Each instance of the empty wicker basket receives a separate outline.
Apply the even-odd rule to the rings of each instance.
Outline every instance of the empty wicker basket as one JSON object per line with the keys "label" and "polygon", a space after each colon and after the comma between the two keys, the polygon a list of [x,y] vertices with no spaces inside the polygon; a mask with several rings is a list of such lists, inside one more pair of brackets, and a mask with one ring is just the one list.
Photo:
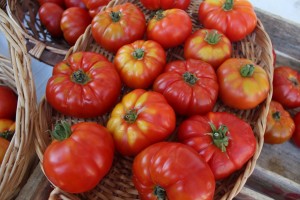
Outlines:
{"label": "empty wicker basket", "polygon": [[0,200],[12,199],[16,196],[23,185],[25,184],[30,172],[32,166],[32,162],[35,154],[33,146],[33,122],[32,118],[36,113],[36,97],[34,84],[31,71],[29,56],[26,49],[24,38],[13,24],[4,11],[0,8],[0,30],[4,35],[7,41],[10,58],[8,59],[0,55],[0,84],[8,86],[14,90],[18,96],[16,119],[16,127],[14,135],[7,150],[0,168]]}
{"label": "empty wicker basket", "polygon": [[[232,113],[249,122],[253,129],[257,140],[257,148],[254,155],[245,165],[242,169],[233,174],[228,178],[217,183],[214,199],[232,199],[238,194],[253,171],[262,148],[263,144],[263,137],[266,125],[266,119],[273,90],[271,89],[267,99],[256,108],[249,110],[237,110],[227,107],[220,101],[218,101],[213,111],[226,111]],[[90,199],[139,199],[138,193],[135,189],[131,179],[131,169],[132,159],[127,157],[115,156],[114,164],[110,172],[92,191],[85,193],[76,195],[68,194],[56,188],[52,191],[51,198]],[[273,60],[271,42],[260,21],[258,19],[258,23],[254,32],[241,41],[233,44],[233,57],[240,57],[250,59],[264,68],[268,75],[271,84],[273,77]],[[43,162],[43,153],[50,142],[49,136],[45,131],[51,129],[57,120],[64,119],[72,123],[83,120],[62,115],[54,110],[47,102],[45,97],[40,104],[38,110],[39,115],[36,129],[37,136],[36,149],[41,162]],[[108,52],[98,45],[93,39],[91,32],[91,26],[89,26],[83,35],[78,39],[76,44],[69,51],[66,56],[79,51],[91,51],[104,54],[111,62],[115,56]],[[187,10],[192,19],[194,31],[200,27],[197,20],[197,9],[201,1],[193,1]],[[167,51],[167,55],[168,61],[175,60],[183,57],[183,47],[176,47]],[[137,5],[144,13],[147,19],[150,17],[150,12],[144,8],[138,0],[128,0]],[[111,7],[125,2],[124,0],[114,0],[106,7]],[[102,116],[94,120],[100,123],[105,124],[107,116]]]}

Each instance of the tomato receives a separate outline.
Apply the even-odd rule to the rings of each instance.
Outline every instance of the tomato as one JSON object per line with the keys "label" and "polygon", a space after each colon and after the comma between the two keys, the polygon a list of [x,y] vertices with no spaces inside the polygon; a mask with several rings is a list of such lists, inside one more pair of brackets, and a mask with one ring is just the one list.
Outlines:
{"label": "tomato", "polygon": [[140,0],[144,7],[150,10],[156,10],[161,9],[165,10],[173,8],[176,8],[183,9],[183,10],[187,9],[190,4],[190,0]]}
{"label": "tomato", "polygon": [[176,117],[174,111],[161,94],[153,91],[148,91],[141,89],[135,89],[123,97],[121,102],[116,105],[113,110],[107,123],[107,129],[112,133],[116,147],[116,148],[122,155],[133,156],[137,154],[145,148],[154,143],[164,140],[174,131],[176,123]]}
{"label": "tomato", "polygon": [[174,8],[175,9],[161,10],[157,11],[154,17],[148,22],[147,29],[146,33],[149,40],[153,40],[161,44],[164,48],[168,48],[175,47],[183,43],[191,33],[192,29],[192,23],[190,18],[188,14],[183,10]]}
{"label": "tomato", "polygon": [[58,5],[62,8],[64,9],[65,7],[64,0],[38,0],[40,6],[41,6],[45,3],[50,3],[48,2],[54,3]]}
{"label": "tomato", "polygon": [[166,55],[165,51],[162,46],[158,43],[150,40],[146,41],[142,40],[138,40],[130,44],[122,46],[117,52],[114,59],[114,63],[121,77],[123,82],[128,86],[132,88],[138,88],[145,89],[149,87],[153,83],[155,79],[163,70],[166,63]]}
{"label": "tomato", "polygon": [[13,120],[7,119],[0,119],[0,137],[1,137],[10,141],[15,131],[15,122]]}
{"label": "tomato", "polygon": [[270,104],[269,111],[267,117],[267,124],[265,133],[264,138],[264,142],[270,144],[280,144],[285,142],[291,138],[293,133],[295,129],[295,125],[293,119],[290,114],[286,111],[280,103],[273,100],[272,100]]}
{"label": "tomato", "polygon": [[200,29],[196,31],[186,39],[184,46],[184,57],[187,59],[191,58],[196,59],[202,60],[212,65],[216,69],[227,59],[231,57],[232,49],[231,43],[229,39],[223,34],[216,30]]}
{"label": "tomato", "polygon": [[295,145],[300,148],[300,112],[296,113],[296,114],[293,119],[295,126],[295,130],[292,136],[292,140]]}
{"label": "tomato", "polygon": [[84,0],[64,0],[64,2],[66,6],[66,8],[75,7],[80,7],[86,9],[86,7],[83,1]]}
{"label": "tomato", "polygon": [[185,115],[204,114],[212,110],[217,100],[218,94],[218,82],[216,74],[213,67],[209,64],[203,61],[193,59],[189,59],[185,61],[180,60],[169,62],[165,68],[165,72],[158,76],[153,85],[153,90],[160,93],[164,95],[168,102],[179,115]]}
{"label": "tomato", "polygon": [[18,98],[14,91],[9,87],[8,86],[0,85],[0,120],[1,118],[6,119],[15,119]]}
{"label": "tomato", "polygon": [[225,34],[232,42],[241,40],[247,36],[248,34],[252,33],[256,26],[257,22],[257,17],[255,13],[253,5],[247,0],[203,0],[199,7],[198,14],[200,23],[206,28],[211,29],[216,29]]}
{"label": "tomato", "polygon": [[63,35],[63,33],[60,27],[60,23],[64,10],[58,5],[54,3],[52,3],[48,2],[50,3],[45,3],[41,6],[40,7],[38,12],[41,23],[45,26],[47,30],[53,38],[54,37],[62,37]]}
{"label": "tomato", "polygon": [[95,117],[103,114],[109,111],[114,105],[116,103],[121,90],[121,80],[113,64],[100,54],[89,52],[78,52],[72,54],[65,60],[54,66],[52,74],[47,83],[46,88],[46,99],[51,106],[58,111],[66,115],[82,118]]}
{"label": "tomato", "polygon": [[93,18],[91,31],[94,39],[99,44],[107,50],[115,53],[122,45],[129,44],[135,41],[143,38],[146,28],[146,22],[145,17],[142,11],[138,7],[131,3],[124,3],[124,4],[113,6],[115,7],[108,8],[100,12]]}
{"label": "tomato", "polygon": [[212,172],[207,164],[193,149],[185,145],[179,143],[161,142],[152,145],[144,150],[135,157],[133,164],[133,182],[139,193],[140,198],[143,200],[170,199],[175,200],[196,200],[194,199],[208,200],[213,199],[215,187],[215,181]]}
{"label": "tomato", "polygon": [[4,158],[6,152],[9,146],[10,142],[7,140],[1,137],[0,138],[0,166]]}
{"label": "tomato", "polygon": [[219,95],[222,101],[227,105],[233,108],[241,109],[243,110],[247,109],[251,109],[257,106],[266,99],[267,96],[270,89],[270,85],[266,71],[260,66],[255,64],[249,59],[237,58],[230,58],[220,65],[217,71],[217,78],[218,76],[220,90]]}
{"label": "tomato", "polygon": [[42,165],[46,176],[50,182],[64,191],[71,193],[80,193],[88,191],[94,188],[108,172],[112,165],[114,153],[114,146],[112,138],[110,134],[105,127],[102,126],[93,122],[80,122],[70,127],[70,125],[65,122],[60,123],[62,124],[57,124],[52,134],[54,139],[50,145],[47,148],[44,153]]}
{"label": "tomato", "polygon": [[87,8],[88,8],[89,12],[91,17],[93,17],[100,12],[103,7],[107,5],[110,1],[111,0],[82,0]]}
{"label": "tomato", "polygon": [[82,8],[78,7],[73,7],[66,9],[63,13],[61,20],[60,26],[63,33],[65,40],[69,43],[67,44],[73,45],[75,44],[77,39],[84,33],[87,26],[90,25],[92,19],[89,14],[88,11]]}
{"label": "tomato", "polygon": [[181,142],[194,148],[205,160],[209,165],[214,174],[216,181],[227,177],[234,172],[239,169],[253,156],[256,149],[256,140],[251,127],[248,123],[230,113],[222,112],[210,112],[206,115],[195,115],[183,121],[180,125],[178,131],[178,138]]}
{"label": "tomato", "polygon": [[288,66],[280,66],[275,68],[274,72],[273,83],[273,94],[272,98],[280,103],[286,108],[296,108],[300,106],[300,73],[296,70]]}

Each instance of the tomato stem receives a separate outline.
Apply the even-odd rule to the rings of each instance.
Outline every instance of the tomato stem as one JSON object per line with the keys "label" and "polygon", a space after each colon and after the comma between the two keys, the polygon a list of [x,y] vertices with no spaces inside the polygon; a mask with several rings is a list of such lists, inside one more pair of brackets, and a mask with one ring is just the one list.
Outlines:
{"label": "tomato stem", "polygon": [[146,51],[142,50],[144,49],[138,48],[137,49],[136,48],[132,54],[135,59],[140,60],[144,57],[144,52]]}
{"label": "tomato stem", "polygon": [[223,6],[223,10],[228,11],[232,10],[233,9],[234,1],[235,0],[226,0]]}
{"label": "tomato stem", "polygon": [[56,124],[54,128],[54,129],[51,134],[53,139],[57,140],[62,141],[70,137],[71,133],[72,135],[71,126],[66,122],[62,121],[62,122]]}
{"label": "tomato stem", "polygon": [[244,77],[251,77],[253,75],[254,71],[255,68],[253,64],[246,64],[246,65],[241,67],[240,72],[240,74]]}
{"label": "tomato stem", "polygon": [[76,83],[84,85],[85,84],[88,82],[89,82],[89,78],[86,74],[82,69],[80,69],[72,73],[72,81]]}
{"label": "tomato stem", "polygon": [[228,137],[226,135],[228,131],[228,130],[227,126],[221,124],[217,130],[215,126],[213,123],[209,123],[210,126],[212,130],[212,136],[211,134],[213,141],[214,145],[216,145],[222,152],[226,152],[226,148],[228,145]]}
{"label": "tomato stem", "polygon": [[155,12],[155,16],[154,16],[156,20],[160,20],[164,18],[164,11],[162,10],[158,10]]}
{"label": "tomato stem", "polygon": [[272,116],[274,120],[279,121],[281,117],[281,113],[279,111],[277,111],[273,113],[272,112]]}
{"label": "tomato stem", "polygon": [[127,111],[124,117],[124,119],[127,123],[131,123],[130,124],[135,122],[138,116],[136,109],[132,109],[128,111]]}
{"label": "tomato stem", "polygon": [[119,11],[115,12],[111,11],[110,16],[113,22],[118,22],[121,18],[121,12]]}
{"label": "tomato stem", "polygon": [[204,39],[207,42],[212,45],[216,44],[221,40],[222,34],[219,34],[217,30],[212,30],[210,31],[206,31],[206,35]]}
{"label": "tomato stem", "polygon": [[5,131],[0,133],[0,137],[1,137],[5,139],[10,141],[12,139],[14,132],[15,131],[11,131],[7,130]]}
{"label": "tomato stem", "polygon": [[154,189],[154,195],[157,196],[157,200],[166,200],[166,191],[160,186],[156,185]]}
{"label": "tomato stem", "polygon": [[183,78],[185,82],[191,85],[193,85],[197,82],[198,78],[196,77],[197,76],[189,72],[185,72],[183,75]]}

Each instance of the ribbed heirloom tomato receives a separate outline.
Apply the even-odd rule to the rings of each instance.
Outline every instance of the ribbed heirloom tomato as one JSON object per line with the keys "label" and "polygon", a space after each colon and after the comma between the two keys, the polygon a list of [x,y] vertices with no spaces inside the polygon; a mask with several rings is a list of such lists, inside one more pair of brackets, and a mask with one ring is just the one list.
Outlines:
{"label": "ribbed heirloom tomato", "polygon": [[100,12],[103,7],[107,5],[110,1],[111,0],[82,0],[89,11],[91,17],[93,17]]}
{"label": "ribbed heirloom tomato", "polygon": [[190,0],[140,0],[144,7],[145,6],[147,9],[152,10],[156,10],[161,9],[165,10],[167,9],[176,8],[183,9],[183,10],[187,9],[190,4]]}
{"label": "ribbed heirloom tomato", "polygon": [[158,76],[153,85],[153,90],[158,92],[164,95],[168,102],[173,108],[175,112],[181,115],[185,115],[204,114],[212,110],[216,102],[218,95],[218,82],[216,74],[213,67],[209,64],[200,60],[190,59],[184,61],[179,60],[168,63],[165,69],[164,73]]}
{"label": "ribbed heirloom tomato", "polygon": [[91,31],[94,39],[99,44],[107,50],[115,53],[122,46],[143,38],[146,28],[146,22],[145,17],[142,11],[135,5],[131,3],[124,3],[124,4],[113,6],[115,7],[108,8],[100,12],[93,18]]}
{"label": "ribbed heirloom tomato", "polygon": [[274,144],[280,144],[285,142],[291,138],[293,133],[295,129],[295,125],[293,119],[290,114],[286,111],[280,103],[273,100],[272,100],[270,104],[269,110],[267,118],[267,122],[266,129],[264,137],[264,141],[265,143]]}
{"label": "ribbed heirloom tomato", "polygon": [[105,127],[93,122],[80,122],[71,126],[65,122],[63,122],[56,125],[52,133],[53,140],[44,153],[42,164],[45,174],[50,182],[64,191],[71,193],[80,193],[88,191],[94,188],[108,172],[110,169],[112,164],[114,153],[114,146],[112,137]]}
{"label": "ribbed heirloom tomato", "polygon": [[14,91],[9,87],[8,86],[0,85],[0,120],[1,118],[8,119],[15,119],[18,98]]}
{"label": "ribbed heirloom tomato", "polygon": [[132,88],[138,88],[145,89],[149,87],[153,83],[155,79],[163,70],[166,63],[166,55],[165,51],[159,43],[150,40],[146,41],[142,40],[138,40],[130,44],[122,46],[118,51],[114,59],[114,63],[118,71],[123,82],[128,86]]}
{"label": "ribbed heirloom tomato", "polygon": [[109,111],[115,104],[120,94],[121,88],[121,80],[113,64],[100,54],[89,52],[77,52],[72,54],[65,60],[54,66],[52,74],[47,83],[46,88],[46,98],[48,103],[56,110],[66,115],[82,118],[96,117]]}
{"label": "ribbed heirloom tomato", "polygon": [[141,89],[136,89],[122,97],[122,101],[115,106],[107,123],[107,127],[113,136],[116,148],[122,155],[133,156],[137,154],[145,148],[152,144],[166,139],[174,131],[176,123],[176,118],[175,113],[171,106],[167,102],[162,94],[152,91],[148,91]]}
{"label": "ribbed heirloom tomato", "polygon": [[178,130],[178,137],[179,141],[194,148],[205,160],[209,165],[214,175],[216,180],[219,180],[227,177],[234,172],[242,167],[253,155],[256,149],[256,140],[251,127],[248,123],[230,113],[222,112],[210,112],[205,115],[195,115],[182,122]]}
{"label": "ribbed heirloom tomato", "polygon": [[215,181],[212,172],[206,162],[198,155],[196,151],[189,147],[180,143],[160,142],[150,146],[136,156],[133,163],[133,181],[135,186],[139,193],[140,199],[145,200],[169,199],[172,200],[212,200],[214,195],[215,185]]}
{"label": "ribbed heirloom tomato", "polygon": [[216,29],[225,34],[232,42],[240,40],[244,38],[254,30],[256,26],[257,22],[257,17],[253,7],[251,3],[247,0],[204,0],[200,5],[198,10],[199,20],[202,25],[206,28],[211,29]]}

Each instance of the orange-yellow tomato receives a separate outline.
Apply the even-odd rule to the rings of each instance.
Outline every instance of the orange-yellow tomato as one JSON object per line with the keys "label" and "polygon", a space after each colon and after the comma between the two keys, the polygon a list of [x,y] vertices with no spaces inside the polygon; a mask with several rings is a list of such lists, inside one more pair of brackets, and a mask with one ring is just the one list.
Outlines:
{"label": "orange-yellow tomato", "polygon": [[1,137],[0,138],[0,164],[1,164],[4,158],[6,152],[9,146],[10,142],[7,140]]}

